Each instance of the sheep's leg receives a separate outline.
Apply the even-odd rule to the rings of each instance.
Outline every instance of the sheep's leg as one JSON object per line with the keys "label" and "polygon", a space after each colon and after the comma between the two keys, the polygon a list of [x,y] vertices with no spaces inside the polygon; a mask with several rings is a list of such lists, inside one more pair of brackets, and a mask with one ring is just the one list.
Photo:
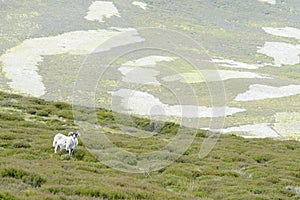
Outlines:
{"label": "sheep's leg", "polygon": [[70,148],[66,147],[65,149],[68,153],[69,151],[69,156],[70,154]]}
{"label": "sheep's leg", "polygon": [[57,153],[57,149],[58,145],[55,145],[54,151],[55,155]]}

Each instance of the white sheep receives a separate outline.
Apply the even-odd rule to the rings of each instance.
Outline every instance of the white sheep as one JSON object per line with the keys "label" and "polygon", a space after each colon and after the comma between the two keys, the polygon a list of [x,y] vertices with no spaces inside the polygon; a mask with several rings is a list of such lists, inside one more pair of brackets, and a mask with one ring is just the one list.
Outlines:
{"label": "white sheep", "polygon": [[57,152],[58,145],[60,147],[60,151],[64,150],[64,149],[68,151],[69,152],[69,156],[72,156],[73,152],[75,148],[78,144],[78,140],[77,138],[80,134],[77,132],[70,132],[67,136],[60,133],[56,134],[53,141],[54,153],[58,153]]}

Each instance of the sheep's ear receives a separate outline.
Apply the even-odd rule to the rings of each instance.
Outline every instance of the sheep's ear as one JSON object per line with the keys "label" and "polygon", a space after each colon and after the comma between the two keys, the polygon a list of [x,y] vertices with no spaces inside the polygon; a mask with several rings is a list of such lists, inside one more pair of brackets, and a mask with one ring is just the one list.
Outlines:
{"label": "sheep's ear", "polygon": [[73,134],[73,132],[69,132],[68,135],[69,136]]}
{"label": "sheep's ear", "polygon": [[80,132],[77,132],[78,136],[82,135],[80,133]]}

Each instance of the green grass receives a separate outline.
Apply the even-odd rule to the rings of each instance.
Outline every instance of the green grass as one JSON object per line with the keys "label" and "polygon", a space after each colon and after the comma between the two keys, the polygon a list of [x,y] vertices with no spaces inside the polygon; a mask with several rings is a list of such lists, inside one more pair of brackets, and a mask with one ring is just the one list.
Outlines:
{"label": "green grass", "polygon": [[[300,143],[295,141],[277,141],[270,139],[245,139],[232,135],[222,136],[213,150],[205,159],[199,159],[198,155],[203,139],[211,133],[199,130],[190,148],[176,162],[165,168],[148,174],[135,174],[125,173],[109,168],[97,161],[80,140],[79,145],[75,150],[74,157],[68,157],[66,150],[54,155],[52,144],[53,137],[57,132],[66,133],[77,129],[73,122],[71,106],[63,103],[55,103],[33,98],[29,98],[4,93],[0,93],[1,112],[3,117],[0,122],[1,131],[0,138],[0,199],[113,199],[299,199],[300,195],[293,190],[285,188],[289,186],[299,187],[300,177],[300,156]],[[155,136],[148,138],[136,138],[122,132],[119,125],[115,123],[113,117],[117,116],[107,110],[99,109],[98,116],[99,124],[106,126],[106,136],[116,145],[129,151],[142,153],[160,149],[167,144],[166,140],[172,139],[178,130],[178,125],[171,123],[163,123]],[[136,130],[145,131],[149,126],[149,120],[144,120],[140,118],[133,118]],[[49,115],[37,115],[41,111],[46,111]],[[123,126],[127,125],[125,120]]]}

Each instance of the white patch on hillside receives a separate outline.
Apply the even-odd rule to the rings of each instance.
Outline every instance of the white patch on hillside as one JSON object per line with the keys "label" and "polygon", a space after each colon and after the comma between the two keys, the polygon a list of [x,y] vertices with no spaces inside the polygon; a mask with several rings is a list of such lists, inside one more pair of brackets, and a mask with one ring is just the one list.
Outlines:
{"label": "white patch on hillside", "polygon": [[276,0],[259,0],[257,1],[264,2],[274,5],[276,4]]}
{"label": "white patch on hillside", "polygon": [[295,65],[300,63],[300,56],[299,58],[300,50],[300,45],[296,45],[280,42],[266,42],[263,47],[259,48],[258,53],[264,54],[274,59],[273,63],[274,65],[275,66],[279,67],[283,65]]}
{"label": "white patch on hillside", "polygon": [[89,10],[84,18],[90,21],[95,21],[104,22],[104,18],[110,18],[113,16],[120,17],[120,15],[117,9],[113,3],[114,2],[102,1],[94,1],[89,8]]}
{"label": "white patch on hillside", "polygon": [[[300,44],[298,45],[280,42],[266,42],[263,47],[257,47],[259,48],[257,52],[268,56],[273,58],[274,59],[273,64],[270,64],[271,65],[275,66],[280,67],[283,65],[295,65],[300,63]],[[294,38],[300,40],[300,29],[289,27],[274,28],[270,27],[263,27],[263,30],[267,33],[271,34],[272,35],[290,38]],[[269,64],[265,64],[265,65],[269,65]]]}
{"label": "white patch on hillside", "polygon": [[219,130],[212,130],[207,128],[204,130],[208,130],[225,134],[234,134],[246,138],[279,138],[285,140],[290,140],[288,139],[300,141],[300,113],[296,112],[282,112],[278,113],[274,116],[275,120],[275,123],[266,123],[256,124],[242,125],[234,127],[230,127]]}
{"label": "white patch on hillside", "polygon": [[[125,45],[138,42],[144,41],[138,34],[136,30],[131,28],[118,30],[100,30],[78,31],[66,33],[57,36],[40,38],[29,39],[24,41],[19,45],[10,49],[4,54],[0,56],[0,60],[2,63],[2,70],[11,81],[8,83],[11,88],[17,91],[26,93],[34,96],[39,97],[45,94],[45,88],[42,82],[42,78],[38,73],[38,63],[43,61],[43,56],[68,53],[76,55],[87,54],[94,52],[106,51],[114,47]],[[123,35],[126,34],[126,40],[117,40],[115,43],[111,42],[101,48],[97,48],[107,40],[115,36]]]}
{"label": "white patch on hillside", "polygon": [[145,66],[154,67],[159,62],[164,62],[162,61],[169,62],[173,61],[179,58],[175,57],[161,56],[147,56],[133,61],[129,61],[124,64],[126,66]]}
{"label": "white patch on hillside", "polygon": [[285,37],[290,38],[294,38],[300,40],[300,29],[295,28],[291,27],[283,27],[277,28],[267,27],[263,27],[263,30],[267,33],[271,34],[272,35]]}
{"label": "white patch on hillside", "polygon": [[248,101],[265,99],[270,98],[278,98],[290,96],[298,94],[300,94],[300,85],[291,85],[279,87],[275,87],[264,85],[256,84],[249,86],[249,90],[244,93],[238,94],[236,98],[234,99],[237,101]]}
{"label": "white patch on hillside", "polygon": [[218,58],[219,59],[215,58],[217,59],[212,59],[212,63],[213,62],[223,67],[233,68],[250,69],[259,69],[257,68],[264,66],[262,65],[257,65],[249,64],[228,59]]}
{"label": "white patch on hillside", "polygon": [[124,82],[139,83],[145,84],[160,85],[160,82],[155,78],[161,73],[157,70],[153,69],[152,68],[156,66],[158,62],[169,62],[173,61],[178,58],[173,57],[161,56],[150,56],[142,58],[133,61],[129,61],[122,65],[118,70],[123,74],[123,78],[122,79]]}
{"label": "white patch on hillside", "polygon": [[256,79],[254,78],[261,79],[271,79],[273,78],[267,75],[266,75],[249,72],[243,72],[227,70],[200,70],[197,72],[184,73],[168,76],[163,78],[163,80],[168,82],[175,81],[179,81],[189,83],[199,83],[204,82],[223,81],[231,79]]}
{"label": "white patch on hillside", "polygon": [[221,130],[218,130],[216,131],[224,134],[228,134],[230,133],[246,138],[273,138],[280,137],[280,135],[269,126],[271,124],[267,123],[261,123],[263,124],[258,124],[242,125],[235,127],[231,127],[225,128]]}
{"label": "white patch on hillside", "polygon": [[156,78],[160,73],[159,71],[154,69],[150,69],[139,67],[132,67],[122,66],[124,67],[120,67],[118,70],[123,74],[122,81],[132,83],[137,83],[155,85],[160,85],[160,83]]}
{"label": "white patch on hillside", "polygon": [[[205,118],[220,117],[232,115],[236,113],[243,112],[245,111],[245,109],[229,107],[224,108],[222,107],[213,109],[208,107],[203,106],[187,105],[170,105],[162,103],[158,98],[148,93],[144,92],[127,89],[121,89],[117,91],[110,92],[114,98],[116,97],[120,97],[122,98],[121,102],[121,106],[123,106],[123,113],[130,114],[145,116],[162,116],[160,115],[188,118]],[[117,112],[122,112],[122,109],[118,107]],[[223,112],[225,108],[225,113]]]}
{"label": "white patch on hillside", "polygon": [[134,1],[133,3],[132,1],[132,4],[139,7],[144,10],[148,9],[147,8],[147,4],[143,2],[138,1]]}

